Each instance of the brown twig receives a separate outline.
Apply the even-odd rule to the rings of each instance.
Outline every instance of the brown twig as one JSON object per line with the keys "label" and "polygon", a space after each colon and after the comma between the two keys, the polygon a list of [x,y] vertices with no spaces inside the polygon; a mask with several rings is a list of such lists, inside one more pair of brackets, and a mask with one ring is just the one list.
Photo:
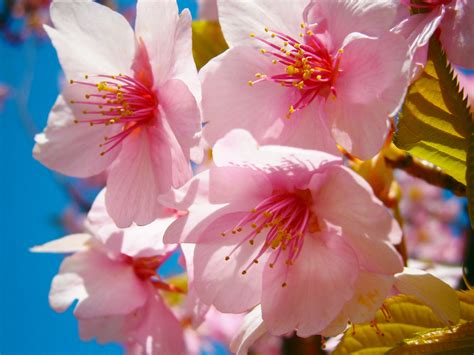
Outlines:
{"label": "brown twig", "polygon": [[404,152],[395,157],[384,157],[388,165],[395,169],[399,169],[404,171],[410,175],[421,179],[435,186],[449,190],[455,195],[462,197],[466,195],[466,189],[465,185],[456,180],[448,174],[444,173],[441,169],[430,163],[416,158],[405,152]]}

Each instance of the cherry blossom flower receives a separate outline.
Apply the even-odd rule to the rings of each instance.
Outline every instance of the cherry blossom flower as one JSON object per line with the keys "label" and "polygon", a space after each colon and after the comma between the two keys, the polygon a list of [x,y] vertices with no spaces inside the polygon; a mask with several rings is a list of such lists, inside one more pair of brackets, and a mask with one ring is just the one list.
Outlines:
{"label": "cherry blossom flower", "polygon": [[52,2],[51,17],[54,27],[45,27],[57,50],[60,61],[69,83],[58,98],[50,114],[45,132],[36,136],[34,156],[48,167],[66,175],[88,177],[108,169],[106,203],[108,212],[120,227],[126,227],[135,222],[141,225],[152,222],[159,214],[161,207],[155,197],[185,183],[192,175],[189,159],[190,148],[197,143],[195,135],[200,129],[200,115],[197,103],[200,99],[200,89],[191,49],[191,16],[187,9],[179,16],[175,0],[153,1],[138,1],[135,34],[123,16],[94,2]]}
{"label": "cherry blossom flower", "polygon": [[[459,320],[460,312],[460,305],[455,291],[448,285],[439,279],[428,273],[414,269],[405,268],[403,272],[394,275],[395,279],[392,290],[394,294],[402,293],[414,296],[429,306],[439,318],[447,324]],[[375,317],[375,312],[378,308],[370,306],[375,305],[374,299],[379,297],[376,284],[373,284],[365,290],[359,289],[352,299],[347,302],[342,311],[332,324],[322,332],[322,336],[335,336],[346,329],[348,316],[351,315],[351,324],[368,322]],[[239,330],[232,341],[230,349],[238,355],[243,355],[247,354],[250,347],[259,339],[269,332],[262,315],[261,307],[256,307],[252,311],[247,314]],[[375,331],[377,332],[376,324],[372,321]],[[389,309],[382,308],[384,312],[389,312]],[[367,308],[372,308],[368,313]]]}
{"label": "cherry blossom flower", "polygon": [[156,271],[175,250],[175,246],[165,246],[162,242],[162,232],[176,217],[176,213],[169,211],[168,216],[144,227],[134,225],[125,229],[117,228],[110,217],[105,213],[104,192],[95,201],[86,223],[89,233],[71,235],[31,249],[36,252],[59,253],[74,253],[63,260],[59,273],[53,278],[49,298],[51,307],[58,312],[64,312],[77,299],[74,314],[78,320],[81,339],[86,340],[96,338],[99,343],[116,342],[124,344],[129,350],[140,349],[140,354],[183,354],[185,350],[183,330],[179,321],[164,301],[159,291],[176,292],[180,290],[162,280]]}
{"label": "cherry blossom flower", "polygon": [[188,214],[177,220],[166,230],[164,241],[171,243],[195,243],[194,259],[194,286],[203,303],[214,305],[219,311],[227,313],[241,313],[261,304],[264,321],[270,332],[275,335],[285,334],[295,329],[303,337],[322,332],[340,313],[347,302],[366,290],[373,289],[376,294],[371,300],[369,312],[380,307],[395,281],[394,275],[403,269],[401,258],[391,243],[399,243],[402,231],[388,211],[376,197],[365,180],[342,165],[340,159],[327,153],[280,146],[259,146],[246,130],[234,130],[214,145],[213,153],[215,166],[197,175],[181,188],[161,198],[176,209],[186,209]]}
{"label": "cherry blossom flower", "polygon": [[420,13],[411,16],[401,23],[404,32],[413,37],[413,33],[422,34],[419,38],[424,37],[417,45],[419,46],[417,57],[423,66],[426,61],[427,43],[432,34],[439,28],[440,32],[440,39],[444,50],[446,51],[448,59],[452,64],[469,69],[474,69],[474,61],[472,57],[474,50],[473,30],[472,25],[474,18],[474,4],[468,0],[422,0],[415,3],[409,0],[401,0],[402,3]]}
{"label": "cherry blossom flower", "polygon": [[218,1],[220,22],[230,49],[209,62],[200,72],[203,87],[202,116],[207,123],[203,130],[205,139],[212,145],[227,132],[234,128],[245,128],[262,144],[279,144],[326,151],[337,155],[335,142],[362,159],[371,158],[381,148],[388,129],[389,117],[397,112],[402,103],[408,82],[409,63],[408,44],[403,37],[388,31],[398,19],[399,4],[395,2],[381,2],[330,0],[309,2],[305,0],[294,1],[289,7],[286,2],[259,0],[255,1]]}

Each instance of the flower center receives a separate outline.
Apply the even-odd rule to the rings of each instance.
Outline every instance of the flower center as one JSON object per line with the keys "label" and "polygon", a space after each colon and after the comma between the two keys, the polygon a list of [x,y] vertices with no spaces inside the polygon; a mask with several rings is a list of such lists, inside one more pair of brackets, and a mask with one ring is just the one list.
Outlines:
{"label": "flower center", "polygon": [[271,38],[267,40],[250,33],[250,37],[254,38],[267,45],[269,49],[263,48],[259,51],[266,56],[272,58],[272,63],[281,67],[281,72],[274,75],[267,75],[263,73],[256,73],[257,80],[247,82],[251,86],[263,81],[272,81],[279,84],[284,87],[289,87],[298,89],[300,93],[298,100],[290,106],[286,117],[289,118],[295,111],[303,109],[307,106],[319,95],[327,98],[331,94],[336,96],[336,91],[334,85],[336,78],[340,71],[339,68],[340,61],[343,50],[339,49],[335,55],[329,53],[324,43],[310,30],[317,25],[308,25],[302,22],[301,29],[305,32],[300,34],[301,40],[294,39],[290,36],[283,33],[265,28],[265,32],[269,33]]}
{"label": "flower center", "polygon": [[180,288],[176,286],[169,283],[164,282],[157,273],[157,269],[168,259],[171,253],[166,254],[168,255],[137,258],[133,258],[126,256],[127,261],[132,266],[135,273],[138,278],[144,281],[150,281],[153,286],[158,289],[166,291],[173,292],[183,293],[184,291]]}
{"label": "flower center", "polygon": [[[70,80],[70,84],[76,84],[85,87],[89,90],[85,95],[85,100],[70,100],[71,104],[87,105],[91,108],[82,110],[84,117],[75,119],[74,123],[88,123],[91,127],[98,124],[107,125],[118,124],[122,125],[121,131],[111,137],[105,136],[104,142],[98,145],[104,149],[99,155],[104,155],[118,145],[133,132],[142,126],[152,123],[156,117],[158,101],[154,92],[147,86],[129,76],[120,74],[118,75],[97,75],[96,78],[100,78],[98,82],[94,82]],[[88,80],[90,76],[86,75],[84,79]]]}
{"label": "flower center", "polygon": [[[310,191],[306,190],[298,190],[294,192],[279,192],[273,194],[262,201],[252,210],[241,219],[236,226],[229,231],[222,232],[221,236],[235,235],[242,232],[246,235],[224,260],[228,261],[231,256],[242,244],[247,242],[251,245],[254,245],[255,239],[266,232],[265,236],[265,240],[259,252],[256,257],[242,272],[244,276],[251,266],[258,263],[258,258],[269,250],[273,251],[272,259],[269,265],[272,269],[275,264],[280,258],[282,252],[286,252],[286,258],[285,262],[287,266],[292,265],[300,253],[303,245],[306,232],[314,232],[319,230],[317,219],[311,212],[310,207],[312,199]],[[243,232],[245,228],[248,232]],[[286,283],[281,286],[285,287]]]}

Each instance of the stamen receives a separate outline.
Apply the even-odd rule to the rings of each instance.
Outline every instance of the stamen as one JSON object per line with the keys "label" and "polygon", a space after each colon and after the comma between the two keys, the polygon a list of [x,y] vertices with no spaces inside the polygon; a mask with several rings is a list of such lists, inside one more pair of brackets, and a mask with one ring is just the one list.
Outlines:
{"label": "stamen", "polygon": [[[313,31],[318,24],[311,24],[301,23],[300,26],[303,31],[299,36],[303,38],[299,40],[285,34],[265,27],[265,32],[270,32],[270,39],[262,38],[252,33],[251,37],[268,46],[268,48],[261,48],[260,52],[265,55],[273,57],[272,64],[282,64],[282,73],[269,76],[260,73],[256,73],[257,80],[247,82],[250,87],[262,81],[272,81],[284,87],[295,88],[299,90],[301,94],[299,100],[292,105],[286,117],[289,118],[293,113],[306,107],[318,96],[329,97],[336,97],[336,91],[334,83],[340,71],[339,67],[343,49],[338,50],[333,54],[328,52],[327,48],[315,34]],[[282,42],[278,43],[274,40]]]}
{"label": "stamen", "polygon": [[[134,131],[147,124],[156,118],[158,101],[155,93],[149,88],[134,78],[121,74],[116,75],[95,75],[94,78],[100,78],[101,80],[95,83],[75,80],[69,80],[70,84],[79,85],[91,88],[92,91],[84,95],[86,101],[74,100],[70,100],[71,104],[87,105],[96,109],[82,111],[83,115],[87,115],[91,118],[76,118],[73,123],[87,123],[91,126],[98,124],[107,126],[113,124],[119,123],[123,124],[122,131],[110,137],[106,136],[103,143],[98,146],[102,147],[108,145],[108,148],[100,153],[101,157],[117,146]],[[90,75],[85,75],[84,78],[89,79]]]}

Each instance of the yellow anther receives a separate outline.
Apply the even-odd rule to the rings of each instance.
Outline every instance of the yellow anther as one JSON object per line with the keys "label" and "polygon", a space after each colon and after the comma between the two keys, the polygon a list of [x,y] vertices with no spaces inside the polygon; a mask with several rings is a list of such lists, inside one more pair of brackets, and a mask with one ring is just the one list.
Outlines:
{"label": "yellow anther", "polygon": [[68,82],[71,84],[75,83],[74,82],[72,79]]}
{"label": "yellow anther", "polygon": [[295,47],[293,48],[300,49],[301,45],[302,44],[297,43],[293,46]]}
{"label": "yellow anther", "polygon": [[338,50],[339,55],[340,54],[343,54],[344,52],[344,48],[343,50],[342,48]]}
{"label": "yellow anther", "polygon": [[264,49],[260,49],[260,53],[265,54],[267,51]]}
{"label": "yellow anther", "polygon": [[303,79],[307,80],[308,79],[311,77],[311,72],[307,70],[305,70],[303,74]]}
{"label": "yellow anther", "polygon": [[287,74],[293,75],[294,74],[297,72],[297,68],[296,68],[292,65],[288,65],[290,66],[287,66],[286,70]]}
{"label": "yellow anther", "polygon": [[322,78],[322,76],[321,75],[317,75],[316,78],[317,80],[321,80]]}
{"label": "yellow anther", "polygon": [[310,30],[309,30],[305,33],[309,36],[312,36],[313,34],[314,33]]}
{"label": "yellow anther", "polygon": [[292,104],[289,108],[289,113],[292,114],[295,112],[294,106]]}
{"label": "yellow anther", "polygon": [[264,211],[266,212],[263,212],[263,216],[266,218],[270,218],[272,215],[272,213],[268,211]]}
{"label": "yellow anther", "polygon": [[255,229],[256,227],[257,229],[257,224],[256,223],[252,223],[251,226],[251,227]]}
{"label": "yellow anther", "polygon": [[300,38],[301,37],[304,37],[303,33],[299,33]]}
{"label": "yellow anther", "polygon": [[248,81],[248,85],[251,86],[255,85],[254,84],[254,82],[252,81]]}
{"label": "yellow anther", "polygon": [[286,41],[284,41],[283,44],[284,46],[288,46],[288,42]]}
{"label": "yellow anther", "polygon": [[250,32],[249,37],[254,38],[255,36],[255,34],[254,33],[251,33]]}
{"label": "yellow anther", "polygon": [[272,38],[275,38],[276,36],[275,32],[274,34],[273,32],[271,35]]}
{"label": "yellow anther", "polygon": [[84,74],[84,78],[87,79],[90,77],[86,74],[85,76]]}
{"label": "yellow anther", "polygon": [[269,31],[268,27],[265,27],[264,30],[265,32],[269,32]]}
{"label": "yellow anther", "polygon": [[272,62],[273,64],[277,64],[278,61],[275,59],[273,59]]}
{"label": "yellow anther", "polygon": [[306,26],[306,25],[303,21],[300,25],[300,26],[303,30]]}

